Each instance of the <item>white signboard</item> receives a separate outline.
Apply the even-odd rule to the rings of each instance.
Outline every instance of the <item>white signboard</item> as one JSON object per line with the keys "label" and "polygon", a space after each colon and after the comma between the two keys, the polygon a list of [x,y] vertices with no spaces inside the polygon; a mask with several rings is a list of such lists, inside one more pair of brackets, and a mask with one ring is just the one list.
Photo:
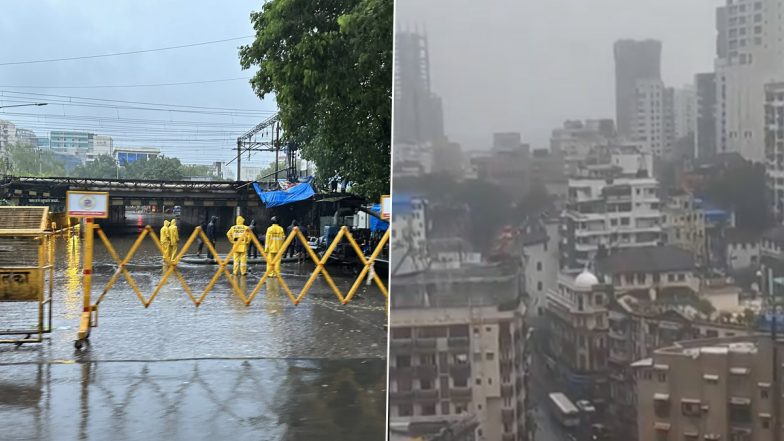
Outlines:
{"label": "white signboard", "polygon": [[68,191],[66,197],[66,205],[67,215],[70,217],[95,218],[109,218],[109,192]]}
{"label": "white signboard", "polygon": [[386,195],[381,197],[381,217],[386,220],[389,220],[391,216],[392,202],[390,196]]}

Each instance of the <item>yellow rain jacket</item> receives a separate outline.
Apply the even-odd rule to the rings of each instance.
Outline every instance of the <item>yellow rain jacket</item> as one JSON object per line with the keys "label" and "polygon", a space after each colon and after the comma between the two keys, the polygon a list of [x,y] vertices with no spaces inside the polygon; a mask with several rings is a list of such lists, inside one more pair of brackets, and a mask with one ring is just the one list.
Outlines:
{"label": "yellow rain jacket", "polygon": [[241,216],[237,216],[236,220],[236,224],[230,228],[226,235],[230,243],[240,242],[234,250],[238,253],[245,253],[247,249],[250,238],[244,234],[248,231],[249,227],[244,224],[244,218]]}
{"label": "yellow rain jacket", "polygon": [[165,249],[167,249],[171,242],[169,234],[169,226],[170,222],[166,219],[163,226],[160,230],[160,241],[164,248]]}
{"label": "yellow rain jacket", "polygon": [[285,240],[285,231],[279,224],[274,224],[267,228],[265,242],[265,252],[270,253],[277,253],[280,251]]}

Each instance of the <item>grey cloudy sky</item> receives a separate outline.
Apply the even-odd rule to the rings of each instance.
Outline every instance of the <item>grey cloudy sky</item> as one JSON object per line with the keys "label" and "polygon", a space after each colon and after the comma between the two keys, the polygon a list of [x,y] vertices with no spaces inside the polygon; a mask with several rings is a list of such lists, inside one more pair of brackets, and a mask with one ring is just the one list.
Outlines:
{"label": "grey cloudy sky", "polygon": [[[116,1],[94,0],[3,0],[0,15],[0,63],[119,52],[179,45],[251,35],[253,31],[249,18],[250,11],[261,9],[262,0],[200,1],[188,0],[128,0]],[[254,95],[246,80],[194,85],[103,89],[13,88],[8,86],[74,86],[152,84],[250,77],[252,71],[242,71],[238,63],[237,46],[253,40],[236,41],[184,49],[97,59],[10,66],[0,66],[0,106],[36,100],[32,95],[23,97],[7,93],[12,91],[170,104],[270,111],[275,109],[274,100],[269,98],[262,102]],[[207,162],[232,158],[231,148],[238,134],[254,126],[266,114],[212,115],[50,105],[40,108],[0,109],[0,118],[14,121],[21,127],[30,127],[41,137],[51,128],[89,128],[100,133],[115,135],[115,145],[160,146],[169,155],[179,156],[186,162]],[[97,119],[74,120],[76,115],[145,119],[157,121],[201,121],[205,126],[175,126],[131,125],[126,121],[114,124],[104,121],[105,129],[95,129]],[[40,115],[67,115],[70,119],[23,115],[8,115],[12,112]],[[253,161],[259,165],[268,163],[270,157],[258,157]]]}
{"label": "grey cloudy sky", "polygon": [[715,48],[715,8],[724,2],[718,0],[397,0],[396,9],[398,28],[426,28],[430,46],[432,87],[443,98],[446,130],[450,137],[462,143],[465,150],[488,147],[494,131],[517,131],[536,148],[547,147],[551,130],[567,119],[614,118],[614,67],[612,47],[615,40],[623,38],[654,38],[663,41],[662,69],[664,82],[677,87],[692,82],[694,74],[712,70]]}

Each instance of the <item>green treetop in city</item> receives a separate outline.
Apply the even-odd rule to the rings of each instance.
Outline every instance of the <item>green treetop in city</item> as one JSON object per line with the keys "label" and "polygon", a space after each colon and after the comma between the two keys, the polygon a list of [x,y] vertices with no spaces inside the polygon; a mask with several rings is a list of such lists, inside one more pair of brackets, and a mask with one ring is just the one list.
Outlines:
{"label": "green treetop in city", "polygon": [[314,162],[320,183],[336,177],[350,181],[354,192],[373,199],[389,192],[391,119],[393,0],[330,0],[315,2],[308,0],[272,0],[264,4],[262,11],[252,13],[251,17],[256,33],[256,41],[239,49],[242,68],[259,67],[251,83],[259,98],[273,93],[279,107],[285,141],[293,141],[300,145],[303,158]]}

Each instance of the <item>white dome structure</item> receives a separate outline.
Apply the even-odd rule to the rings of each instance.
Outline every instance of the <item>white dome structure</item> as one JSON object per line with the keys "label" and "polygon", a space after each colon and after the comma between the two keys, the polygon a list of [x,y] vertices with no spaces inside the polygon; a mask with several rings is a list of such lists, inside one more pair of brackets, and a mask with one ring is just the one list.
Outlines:
{"label": "white dome structure", "polygon": [[577,276],[574,283],[576,288],[582,290],[589,290],[595,285],[599,284],[599,280],[596,276],[586,269]]}

